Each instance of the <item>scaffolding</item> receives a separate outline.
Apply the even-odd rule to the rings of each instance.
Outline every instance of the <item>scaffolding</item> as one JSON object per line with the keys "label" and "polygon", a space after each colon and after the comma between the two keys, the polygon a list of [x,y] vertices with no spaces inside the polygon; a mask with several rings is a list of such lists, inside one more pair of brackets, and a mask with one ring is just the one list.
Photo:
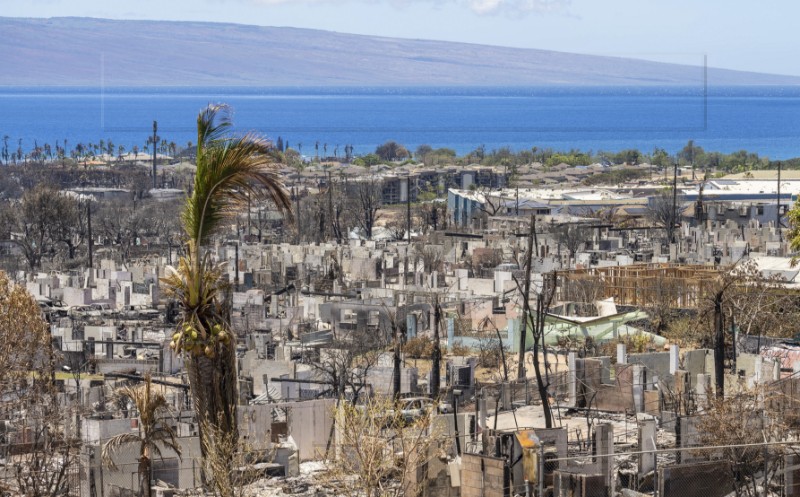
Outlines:
{"label": "scaffolding", "polygon": [[657,303],[675,308],[697,308],[703,306],[702,301],[709,293],[725,268],[700,265],[657,264],[641,264],[637,265],[601,267],[571,270],[559,273],[559,301],[586,301],[586,295],[591,295],[595,300],[613,298],[617,305],[630,306],[651,306]]}

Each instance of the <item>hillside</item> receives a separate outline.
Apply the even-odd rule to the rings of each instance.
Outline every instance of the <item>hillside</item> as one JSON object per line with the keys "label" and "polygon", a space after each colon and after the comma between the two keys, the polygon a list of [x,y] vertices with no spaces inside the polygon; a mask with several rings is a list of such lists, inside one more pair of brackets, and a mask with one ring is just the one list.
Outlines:
{"label": "hillside", "polygon": [[[0,85],[63,85],[108,86],[171,85],[211,86],[226,85],[266,86],[386,86],[635,85],[700,85],[703,81],[703,68],[629,59],[437,41],[398,39],[344,34],[315,30],[195,22],[127,21],[81,18],[30,19],[0,18]],[[800,78],[715,69],[708,69],[709,85],[800,85]]]}

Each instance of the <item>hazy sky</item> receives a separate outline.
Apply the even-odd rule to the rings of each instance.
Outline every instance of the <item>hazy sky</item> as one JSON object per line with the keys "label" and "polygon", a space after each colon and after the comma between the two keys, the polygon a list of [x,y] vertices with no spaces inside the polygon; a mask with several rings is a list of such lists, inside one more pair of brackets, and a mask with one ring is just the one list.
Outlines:
{"label": "hazy sky", "polygon": [[444,40],[545,49],[592,54],[622,56],[700,65],[707,54],[709,66],[783,74],[800,75],[796,26],[800,5],[789,1],[697,0],[316,0],[0,0],[0,15],[14,17],[88,16],[121,19],[149,19],[215,21],[275,26],[305,27],[352,33]]}

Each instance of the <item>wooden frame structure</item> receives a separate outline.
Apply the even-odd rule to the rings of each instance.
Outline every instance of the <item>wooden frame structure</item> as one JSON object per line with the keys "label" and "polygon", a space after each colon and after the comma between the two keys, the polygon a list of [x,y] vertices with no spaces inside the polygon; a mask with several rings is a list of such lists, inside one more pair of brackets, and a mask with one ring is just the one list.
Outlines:
{"label": "wooden frame structure", "polygon": [[613,298],[617,305],[642,307],[667,306],[674,308],[698,308],[713,286],[715,281],[727,268],[699,265],[657,264],[639,264],[635,265],[602,267],[572,270],[559,273],[558,290],[557,296],[559,301],[586,301],[585,295],[594,296],[593,300]]}

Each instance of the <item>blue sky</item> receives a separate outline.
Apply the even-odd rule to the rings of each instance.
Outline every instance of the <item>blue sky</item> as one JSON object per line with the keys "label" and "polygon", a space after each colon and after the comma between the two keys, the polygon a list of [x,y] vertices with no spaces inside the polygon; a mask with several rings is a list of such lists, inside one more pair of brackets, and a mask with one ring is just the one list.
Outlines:
{"label": "blue sky", "polygon": [[555,50],[580,53],[621,56],[699,65],[707,55],[709,66],[782,74],[800,75],[800,60],[795,32],[800,5],[786,1],[747,2],[740,0],[409,0],[0,0],[0,14],[11,17],[86,16],[120,19],[148,19],[214,21],[275,26],[304,27],[351,33],[443,40]]}

